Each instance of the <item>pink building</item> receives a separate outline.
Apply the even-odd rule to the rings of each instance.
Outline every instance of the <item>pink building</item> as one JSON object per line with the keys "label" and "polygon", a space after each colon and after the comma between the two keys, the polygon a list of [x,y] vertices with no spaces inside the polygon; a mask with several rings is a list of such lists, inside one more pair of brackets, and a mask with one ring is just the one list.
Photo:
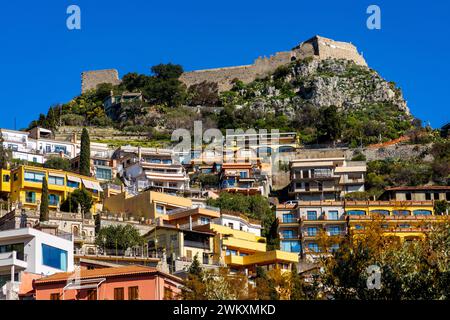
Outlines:
{"label": "pink building", "polygon": [[179,294],[183,283],[182,279],[159,271],[157,269],[143,266],[134,265],[128,266],[88,270],[82,269],[77,272],[65,273],[58,273],[51,276],[35,280],[33,284],[36,300],[167,300],[178,299]]}

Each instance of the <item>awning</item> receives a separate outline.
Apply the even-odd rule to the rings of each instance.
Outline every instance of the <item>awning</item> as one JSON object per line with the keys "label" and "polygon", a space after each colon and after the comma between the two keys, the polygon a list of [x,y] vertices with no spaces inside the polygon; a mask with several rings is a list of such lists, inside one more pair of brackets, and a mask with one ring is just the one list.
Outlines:
{"label": "awning", "polygon": [[50,172],[49,175],[49,177],[54,177],[65,178],[65,174],[57,173]]}
{"label": "awning", "polygon": [[75,182],[81,183],[81,178],[69,175],[67,175],[68,180]]}
{"label": "awning", "polygon": [[92,181],[84,179],[82,179],[83,183],[84,186],[89,189],[96,190],[100,192],[103,192],[103,190],[99,183],[97,182]]}

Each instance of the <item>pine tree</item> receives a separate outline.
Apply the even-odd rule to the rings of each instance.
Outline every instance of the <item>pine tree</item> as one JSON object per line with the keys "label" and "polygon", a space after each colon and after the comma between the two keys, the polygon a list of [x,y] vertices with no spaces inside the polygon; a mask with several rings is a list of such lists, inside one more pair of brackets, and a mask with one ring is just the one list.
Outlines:
{"label": "pine tree", "polygon": [[79,168],[79,173],[85,176],[90,176],[90,139],[89,134],[86,128],[83,128],[81,138],[81,144]]}
{"label": "pine tree", "polygon": [[40,222],[44,222],[49,220],[49,209],[48,190],[48,185],[46,177],[44,177],[42,184],[42,191],[40,209]]}
{"label": "pine tree", "polygon": [[202,269],[200,263],[198,259],[198,255],[196,254],[194,257],[193,261],[188,270],[189,275],[196,276],[200,278],[202,277]]}

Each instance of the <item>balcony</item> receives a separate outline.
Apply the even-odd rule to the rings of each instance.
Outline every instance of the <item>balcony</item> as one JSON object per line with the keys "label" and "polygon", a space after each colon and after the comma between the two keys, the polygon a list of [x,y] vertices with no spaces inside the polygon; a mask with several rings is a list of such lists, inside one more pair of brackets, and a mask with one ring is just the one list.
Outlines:
{"label": "balcony", "polygon": [[283,218],[279,220],[279,225],[280,227],[285,226],[283,227],[295,226],[293,227],[298,226],[300,220],[299,219],[300,218],[293,218]]}
{"label": "balcony", "polygon": [[299,258],[297,253],[275,250],[273,251],[263,252],[245,256],[229,255],[225,256],[225,262],[227,265],[242,266],[257,265],[255,264],[263,265],[283,262],[290,263],[297,263]]}
{"label": "balcony", "polygon": [[184,245],[185,247],[189,247],[206,250],[210,251],[210,244],[208,243],[196,241],[188,240],[184,240]]}
{"label": "balcony", "polygon": [[325,214],[321,214],[321,215],[314,218],[312,217],[308,217],[306,216],[301,218],[301,221],[304,223],[309,223],[309,224],[313,223],[319,224],[328,223],[332,223],[341,224],[346,222],[344,215],[339,216],[338,219],[334,219],[328,218]]}
{"label": "balcony", "polygon": [[347,234],[346,231],[342,230],[338,231],[326,231],[326,233],[327,235],[332,237],[335,236],[345,236]]}
{"label": "balcony", "polygon": [[364,184],[365,180],[364,178],[350,178],[343,176],[339,181],[340,184]]}
{"label": "balcony", "polygon": [[308,194],[315,193],[325,193],[336,192],[340,191],[338,187],[336,186],[327,187],[319,188],[316,186],[311,186],[308,188],[302,187],[298,187],[294,184],[293,183],[290,189],[290,192],[297,193],[304,193]]}
{"label": "balcony", "polygon": [[301,174],[297,173],[293,173],[295,174],[292,174],[292,180],[305,180],[303,181],[312,180],[332,180],[339,179],[339,176],[334,174],[335,173],[315,173],[305,176],[302,177]]}
{"label": "balcony", "polygon": [[85,236],[75,235],[74,238],[74,242],[82,243],[86,243],[93,244],[95,243],[95,237],[93,236]]}
{"label": "balcony", "polygon": [[1,253],[0,256],[0,270],[4,269],[8,269],[12,267],[13,266],[19,269],[25,269],[28,267],[27,260],[27,255],[13,251],[14,252]]}
{"label": "balcony", "polygon": [[299,240],[300,238],[301,237],[297,234],[293,234],[291,235],[289,234],[285,234],[281,233],[280,235],[280,239],[285,240]]}
{"label": "balcony", "polygon": [[[259,242],[255,240],[249,240],[237,238],[231,236],[223,239],[223,245],[227,247],[228,248],[238,248],[243,249],[248,251],[263,252],[266,250],[266,243],[264,242]],[[234,232],[238,235],[242,232],[236,233],[238,232]]]}

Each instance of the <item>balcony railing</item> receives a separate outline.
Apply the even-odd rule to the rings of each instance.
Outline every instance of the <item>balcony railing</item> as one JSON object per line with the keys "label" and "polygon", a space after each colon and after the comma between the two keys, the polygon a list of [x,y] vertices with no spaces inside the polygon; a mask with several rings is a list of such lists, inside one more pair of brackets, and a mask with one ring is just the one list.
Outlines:
{"label": "balcony railing", "polygon": [[209,243],[199,242],[198,241],[184,240],[184,246],[201,249],[208,250],[210,249],[210,247]]}
{"label": "balcony railing", "polygon": [[294,240],[299,239],[299,235],[298,234],[294,234],[290,235],[291,234],[285,234],[281,233],[280,238],[284,240]]}
{"label": "balcony railing", "polygon": [[23,252],[11,251],[13,252],[0,253],[0,261],[4,260],[8,260],[15,259],[20,260],[26,262],[27,260],[27,254],[24,254]]}
{"label": "balcony railing", "polygon": [[299,219],[297,218],[282,218],[280,222],[282,224],[287,224],[298,223],[299,221]]}

